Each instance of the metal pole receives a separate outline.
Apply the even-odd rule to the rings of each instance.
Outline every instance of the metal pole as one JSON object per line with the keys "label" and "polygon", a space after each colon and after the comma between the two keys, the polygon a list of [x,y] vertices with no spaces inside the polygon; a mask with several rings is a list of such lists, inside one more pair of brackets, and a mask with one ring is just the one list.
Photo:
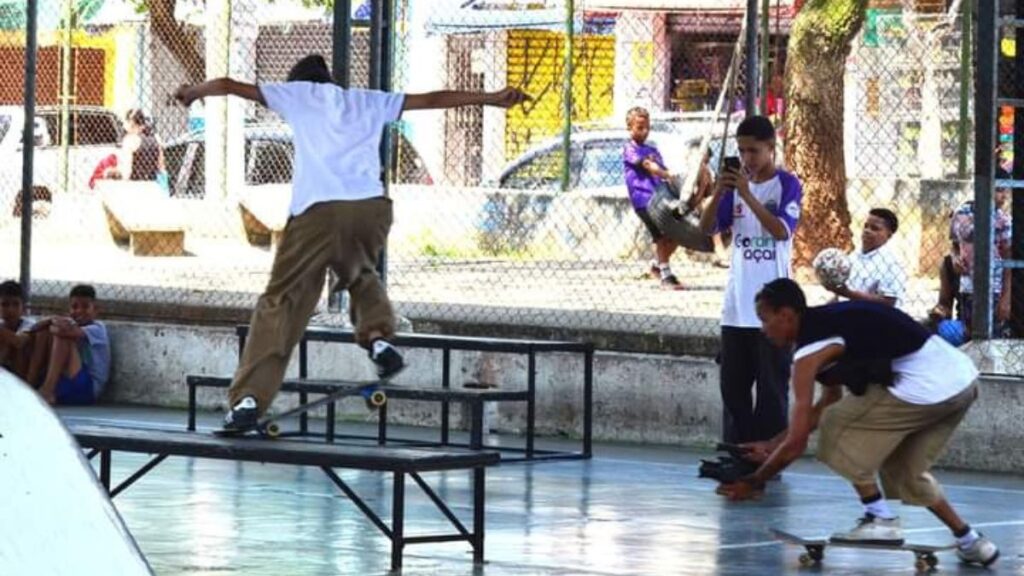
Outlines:
{"label": "metal pole", "polygon": [[562,137],[563,153],[561,171],[561,191],[568,191],[570,187],[570,158],[572,123],[574,38],[575,33],[574,24],[575,0],[566,0],[565,5],[565,38],[563,58],[562,111]]}
{"label": "metal pole", "polygon": [[[1024,5],[1018,0],[1016,4],[1016,18],[1018,22],[1015,32],[1016,52],[1014,56],[1015,77],[1010,85],[1002,93],[1015,99],[1024,99],[1024,26],[1019,25],[1024,18]],[[1010,299],[1011,307],[1010,326],[1012,335],[1019,338],[1024,332],[1024,269],[1013,269],[1011,273]],[[1010,177],[1015,180],[1024,179],[1024,106],[1014,108],[1014,124],[1012,133],[1014,150],[1014,158]],[[1011,195],[1012,203],[1012,217],[1022,218],[1016,222],[1024,222],[1024,190],[1016,188]],[[1024,260],[1024,235],[1018,228],[1012,232],[1012,259],[1017,260]]]}
{"label": "metal pole", "polygon": [[74,98],[72,92],[72,70],[73,62],[72,29],[74,17],[74,6],[71,0],[65,0],[61,48],[62,61],[61,68],[60,111],[60,144],[59,167],[59,192],[66,193],[69,189],[69,158],[71,142],[71,121],[70,106]]}
{"label": "metal pole", "polygon": [[975,228],[974,257],[974,300],[973,305],[972,338],[982,340],[990,338],[992,325],[991,262],[993,247],[992,212],[993,207],[994,153],[996,114],[995,89],[997,78],[998,43],[996,38],[998,11],[995,2],[978,2],[976,74],[975,79],[975,200],[974,211]]}
{"label": "metal pole", "polygon": [[761,36],[759,72],[760,76],[760,113],[766,115],[770,104],[767,102],[770,78],[771,78],[771,66],[769,49],[771,44],[770,39],[770,4],[771,0],[763,0],[761,8],[762,13],[761,18]]}
{"label": "metal pole", "polygon": [[757,33],[758,0],[747,0],[746,19],[746,35],[745,50],[746,54],[745,65],[745,92],[744,99],[745,115],[749,116],[757,113],[758,62]]}
{"label": "metal pole", "polygon": [[351,13],[351,0],[335,0],[333,7],[332,56],[332,66],[335,82],[344,88],[348,88],[350,84],[350,77],[351,31],[352,26]]}
{"label": "metal pole", "polygon": [[[383,91],[391,91],[392,87],[393,65],[394,27],[394,12],[393,5],[395,0],[379,0],[375,5],[375,10],[380,12],[374,18],[374,22],[378,24],[379,49],[377,71],[379,76],[377,81],[379,89]],[[391,165],[392,157],[392,137],[393,125],[385,128],[380,147],[380,160],[383,171],[383,178],[384,196],[390,196],[390,188],[389,183],[394,172]],[[378,260],[378,271],[382,282],[386,288],[388,272],[388,248],[386,238]]]}
{"label": "metal pole", "polygon": [[[350,68],[352,33],[351,0],[335,0],[333,7],[332,45],[332,66],[334,80],[340,86],[347,89],[350,85]],[[328,310],[332,312],[342,312],[343,291],[328,291]],[[328,287],[334,286],[336,276],[333,271],[328,271]]]}
{"label": "metal pole", "polygon": [[958,134],[958,176],[961,180],[967,177],[967,166],[969,145],[970,113],[969,103],[971,86],[970,84],[973,34],[972,27],[973,17],[972,0],[962,0],[961,9],[961,41],[960,84],[960,100]]}
{"label": "metal pole", "polygon": [[369,55],[369,74],[368,85],[370,89],[380,89],[381,75],[380,67],[382,59],[382,26],[383,12],[381,4],[389,0],[371,0],[370,34]]}
{"label": "metal pole", "polygon": [[26,37],[24,83],[24,120],[22,141],[23,170],[22,168],[20,280],[27,301],[31,297],[31,250],[33,187],[34,136],[36,85],[38,0],[27,0],[26,11]]}

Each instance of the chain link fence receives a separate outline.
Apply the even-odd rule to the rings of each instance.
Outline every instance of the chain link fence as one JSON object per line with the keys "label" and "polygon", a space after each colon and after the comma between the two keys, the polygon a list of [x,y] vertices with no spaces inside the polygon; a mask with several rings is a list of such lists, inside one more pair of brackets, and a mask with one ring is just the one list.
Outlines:
{"label": "chain link fence", "polygon": [[[570,14],[562,1],[395,1],[393,89],[410,93],[442,89],[489,90],[519,85],[535,99],[510,111],[487,108],[408,112],[392,129],[391,161],[386,176],[397,213],[386,260],[389,289],[402,315],[417,320],[662,334],[715,336],[729,269],[728,238],[710,254],[679,249],[670,263],[686,290],[668,291],[651,275],[652,244],[625,191],[622,152],[627,140],[626,111],[640,105],[651,113],[651,137],[670,171],[680,175],[684,200],[692,191],[704,152],[710,148],[713,174],[723,156],[735,154],[734,130],[745,104],[743,2],[723,2],[713,8],[623,11],[619,2],[578,1]],[[164,306],[174,314],[185,306],[248,310],[267,281],[276,241],[284,225],[292,168],[291,135],[281,120],[267,110],[235,99],[212,99],[186,110],[172,102],[172,91],[181,83],[226,75],[250,82],[281,81],[292,63],[309,52],[332,56],[332,8],[316,3],[223,0],[160,2],[84,1],[40,0],[32,251],[32,294],[62,298],[77,281],[95,284],[103,300]],[[851,228],[856,248],[870,208],[889,208],[900,218],[889,244],[903,282],[899,306],[922,320],[940,302],[941,269],[950,248],[951,216],[972,194],[971,68],[957,3],[873,1],[845,69],[845,143]],[[16,255],[20,241],[20,129],[24,116],[24,14],[15,2],[0,36],[0,105],[0,152],[11,159],[0,163],[0,234],[7,253]],[[786,112],[784,73],[795,2],[772,0],[759,25],[760,76],[755,104],[782,129]],[[348,75],[352,86],[369,85],[371,2],[354,4]],[[0,262],[0,277],[17,277],[17,257]],[[812,302],[824,302],[833,295],[810,281]]]}
{"label": "chain link fence", "polygon": [[[472,109],[406,114],[399,128],[422,154],[435,183],[430,187],[391,185],[396,202],[396,222],[389,245],[389,289],[405,315],[420,319],[639,332],[715,334],[727,270],[714,266],[714,255],[678,252],[672,265],[689,292],[661,291],[658,279],[648,277],[653,252],[650,237],[631,206],[624,182],[623,148],[629,139],[625,113],[638,105],[648,110],[651,121],[650,142],[659,148],[670,171],[684,176],[698,169],[704,141],[725,127],[721,119],[744,98],[742,74],[736,74],[735,88],[725,94],[731,67],[743,67],[737,47],[743,24],[743,11],[626,12],[580,2],[570,15],[561,2],[535,2],[519,9],[483,9],[473,3],[414,3],[398,22],[396,89],[415,93],[436,89],[493,90],[509,85],[522,87],[535,98],[520,110]],[[784,41],[774,37],[772,56],[781,65]],[[438,55],[428,61],[416,55]]]}

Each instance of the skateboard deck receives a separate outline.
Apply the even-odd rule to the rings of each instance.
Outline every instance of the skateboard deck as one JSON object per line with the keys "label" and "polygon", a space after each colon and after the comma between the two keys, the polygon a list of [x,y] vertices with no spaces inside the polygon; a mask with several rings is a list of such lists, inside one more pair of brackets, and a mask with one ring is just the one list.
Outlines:
{"label": "skateboard deck", "polygon": [[940,545],[933,545],[912,543],[892,544],[865,543],[837,540],[833,540],[827,537],[815,538],[806,538],[781,530],[772,528],[771,533],[776,539],[788,544],[804,547],[805,551],[799,558],[801,565],[806,566],[820,564],[824,558],[824,550],[828,547],[896,551],[905,551],[913,553],[915,557],[915,568],[920,571],[933,570],[938,564],[938,558],[935,554],[942,551],[953,550],[956,544]]}
{"label": "skateboard deck", "polygon": [[386,383],[383,379],[370,381],[348,382],[338,386],[336,390],[314,401],[303,404],[277,414],[267,415],[258,420],[254,426],[242,429],[234,430],[219,429],[214,431],[214,435],[232,437],[245,435],[251,432],[256,432],[263,437],[274,438],[280,435],[279,421],[302,414],[337,401],[345,397],[358,395],[363,397],[368,410],[376,409],[385,404],[387,400],[386,392],[383,388]]}

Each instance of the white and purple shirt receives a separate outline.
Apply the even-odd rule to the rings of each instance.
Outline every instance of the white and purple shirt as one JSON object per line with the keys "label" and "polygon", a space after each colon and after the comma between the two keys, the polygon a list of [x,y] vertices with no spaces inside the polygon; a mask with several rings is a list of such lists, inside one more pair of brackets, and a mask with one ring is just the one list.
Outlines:
{"label": "white and purple shirt", "polygon": [[733,247],[731,259],[731,272],[725,289],[722,326],[760,328],[761,324],[755,309],[755,294],[767,283],[778,278],[790,276],[792,240],[801,213],[802,186],[796,175],[779,169],[772,178],[760,183],[750,183],[751,194],[786,226],[788,233],[786,240],[775,240],[746,203],[741,200],[735,190],[725,192],[717,209],[716,232],[731,230]]}

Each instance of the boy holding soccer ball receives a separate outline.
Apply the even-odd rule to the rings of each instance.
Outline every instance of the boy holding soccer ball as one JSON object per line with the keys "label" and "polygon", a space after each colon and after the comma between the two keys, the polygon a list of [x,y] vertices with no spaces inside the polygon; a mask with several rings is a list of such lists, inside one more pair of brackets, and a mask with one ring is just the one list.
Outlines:
{"label": "boy holding soccer ball", "polygon": [[898,228],[898,218],[891,210],[884,208],[875,208],[870,210],[862,231],[861,240],[861,249],[850,254],[851,267],[849,277],[845,282],[837,284],[822,283],[824,287],[834,293],[837,297],[853,300],[873,302],[898,307],[904,292],[906,276],[903,266],[887,244]]}

